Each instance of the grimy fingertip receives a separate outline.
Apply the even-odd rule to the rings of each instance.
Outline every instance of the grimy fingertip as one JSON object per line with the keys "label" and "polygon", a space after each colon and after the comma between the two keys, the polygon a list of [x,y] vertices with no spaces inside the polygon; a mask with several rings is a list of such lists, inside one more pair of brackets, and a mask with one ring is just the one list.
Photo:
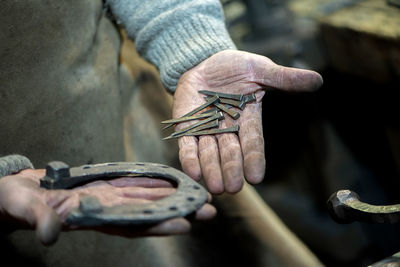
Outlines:
{"label": "grimy fingertip", "polygon": [[36,229],[36,233],[41,243],[46,246],[50,246],[54,244],[57,241],[61,231],[61,222],[60,222],[57,217],[57,221],[54,219],[49,219],[48,222],[39,224]]}
{"label": "grimy fingertip", "polygon": [[36,233],[38,238],[41,242],[43,245],[48,246],[53,245],[58,239],[59,235],[61,231],[61,222],[58,216],[53,210],[49,210],[40,218],[38,220],[36,228]]}
{"label": "grimy fingertip", "polygon": [[261,153],[255,152],[254,152],[245,156],[244,161],[244,167],[245,177],[248,182],[253,185],[258,184],[264,179],[265,174],[266,164],[265,157],[263,157]]}

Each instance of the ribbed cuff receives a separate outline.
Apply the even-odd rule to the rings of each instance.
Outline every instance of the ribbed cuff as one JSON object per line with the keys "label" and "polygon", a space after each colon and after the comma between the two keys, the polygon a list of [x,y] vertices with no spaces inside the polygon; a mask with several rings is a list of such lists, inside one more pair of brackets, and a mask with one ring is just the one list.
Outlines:
{"label": "ribbed cuff", "polygon": [[[146,40],[146,38],[137,38],[136,45],[139,52],[148,60],[158,67],[163,84],[170,92],[174,92],[179,79],[182,74],[216,53],[223,50],[232,49],[236,48],[227,31],[224,22],[219,18],[202,14],[196,14],[192,16],[184,16],[184,20],[177,22],[171,27],[167,27],[157,35],[152,35],[153,40]],[[148,44],[151,47],[143,47]]]}
{"label": "ribbed cuff", "polygon": [[10,175],[18,172],[22,170],[30,168],[34,168],[32,163],[31,163],[29,159],[24,156],[18,155],[8,155],[10,156],[0,157],[0,178],[4,176]]}

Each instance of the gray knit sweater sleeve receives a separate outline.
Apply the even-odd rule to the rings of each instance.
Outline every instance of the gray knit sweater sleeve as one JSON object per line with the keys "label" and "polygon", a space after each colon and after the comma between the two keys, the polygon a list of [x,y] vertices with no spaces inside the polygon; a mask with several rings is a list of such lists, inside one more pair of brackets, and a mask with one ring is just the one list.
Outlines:
{"label": "gray knit sweater sleeve", "polygon": [[162,82],[167,89],[174,93],[178,80],[182,74],[217,52],[228,49],[236,49],[230,37],[225,26],[223,11],[219,0],[108,0],[107,3],[117,21],[126,29],[128,36],[134,40],[139,54],[155,65],[159,70]]}
{"label": "gray knit sweater sleeve", "polygon": [[29,159],[24,156],[18,155],[8,155],[10,156],[0,157],[0,178],[4,176],[10,175],[18,172],[25,169],[32,168],[33,168],[33,166]]}

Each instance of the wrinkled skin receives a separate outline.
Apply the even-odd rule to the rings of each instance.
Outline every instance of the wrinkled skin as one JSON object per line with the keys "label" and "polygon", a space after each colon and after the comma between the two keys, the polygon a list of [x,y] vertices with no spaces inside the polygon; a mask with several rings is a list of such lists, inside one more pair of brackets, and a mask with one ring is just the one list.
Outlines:
{"label": "wrinkled skin", "polygon": [[[79,206],[79,199],[83,196],[94,196],[99,199],[100,203],[105,206],[114,206],[124,204],[140,205],[163,198],[175,192],[175,188],[169,182],[159,179],[122,177],[107,181],[96,181],[83,186],[69,190],[47,190],[40,187],[40,179],[46,174],[44,169],[36,170],[28,169],[22,171],[15,175],[1,177],[0,182],[0,224],[7,225],[13,230],[22,228],[35,229],[38,237],[43,244],[48,245],[53,244],[57,239],[61,230],[67,231],[80,229],[79,227],[65,224],[65,218],[70,210]],[[174,218],[150,227],[108,227],[88,228],[110,234],[128,237],[168,235],[187,233],[190,229],[190,222],[183,218]],[[215,208],[208,203],[196,212],[195,219],[202,220],[213,218],[216,213]]]}
{"label": "wrinkled skin", "polygon": [[[240,128],[238,135],[232,133],[228,133],[212,136],[190,137],[186,136],[179,138],[179,156],[183,171],[198,182],[202,177],[209,191],[216,194],[225,192],[235,193],[241,190],[245,179],[252,184],[260,183],[264,177],[266,165],[264,153],[264,145],[262,123],[262,100],[266,89],[273,88],[290,92],[301,92],[314,91],[322,85],[322,77],[316,72],[279,66],[266,57],[241,51],[226,50],[218,53],[207,59],[195,67],[183,74],[179,81],[174,97],[173,114],[174,118],[180,117],[204,103],[204,95],[200,94],[198,90],[207,90],[226,93],[241,94],[255,93],[257,98],[255,103],[247,104],[243,111],[238,110],[241,117],[235,121],[225,114],[225,118],[220,124],[220,129],[238,124]],[[180,124],[175,128],[180,129],[187,126],[189,122]]]}
{"label": "wrinkled skin", "polygon": [[[266,89],[273,88],[282,90],[303,92],[316,90],[322,83],[322,77],[316,72],[283,67],[275,64],[269,59],[259,55],[238,51],[227,50],[216,54],[185,73],[180,78],[174,98],[173,113],[174,118],[182,116],[205,102],[204,95],[197,93],[200,89],[228,93],[243,94],[256,93],[257,101],[246,106],[240,113],[240,118],[235,121],[226,116],[219,126],[223,128],[238,124],[240,129],[238,134],[223,134],[214,136],[188,137],[179,138],[179,155],[183,171],[198,182],[202,177],[211,193],[238,192],[242,187],[245,179],[250,183],[255,184],[261,182],[264,177],[265,167],[264,145],[261,114],[262,100]],[[162,180],[146,178],[120,178],[109,181],[98,181],[70,190],[46,190],[39,187],[39,179],[44,176],[45,170],[33,170],[29,169],[0,179],[0,222],[3,226],[8,225],[12,230],[22,228],[36,229],[37,236],[43,244],[50,245],[56,241],[61,230],[69,231],[80,229],[65,223],[66,216],[71,209],[78,207],[80,196],[96,196],[105,207],[123,204],[140,204],[159,199],[172,194],[175,190],[171,184]],[[183,218],[175,218],[150,227],[103,227],[90,229],[112,234],[129,237],[179,234],[190,231],[190,222]],[[216,213],[215,208],[209,204],[205,204],[196,214],[195,218],[201,220],[212,218]],[[178,124],[177,129],[185,127],[187,123]]]}

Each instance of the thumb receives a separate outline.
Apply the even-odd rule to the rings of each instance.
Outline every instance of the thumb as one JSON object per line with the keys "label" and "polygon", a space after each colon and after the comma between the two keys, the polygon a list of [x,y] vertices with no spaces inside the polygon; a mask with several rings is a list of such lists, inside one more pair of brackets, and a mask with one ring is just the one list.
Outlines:
{"label": "thumb", "polygon": [[314,71],[286,67],[276,64],[268,58],[262,56],[258,56],[256,65],[254,69],[256,78],[256,81],[264,86],[283,90],[288,91],[298,92],[315,91],[323,84],[323,80],[321,75]]}
{"label": "thumb", "polygon": [[34,218],[32,218],[36,229],[36,234],[38,238],[43,244],[48,246],[53,244],[57,241],[59,234],[61,230],[61,222],[58,216],[55,211],[44,203],[39,201],[33,203],[32,208],[33,214],[32,214]]}

